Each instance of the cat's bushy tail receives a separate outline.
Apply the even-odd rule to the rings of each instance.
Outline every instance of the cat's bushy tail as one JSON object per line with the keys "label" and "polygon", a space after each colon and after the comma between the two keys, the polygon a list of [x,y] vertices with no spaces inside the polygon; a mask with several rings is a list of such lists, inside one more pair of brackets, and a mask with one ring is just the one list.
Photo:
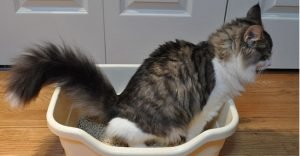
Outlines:
{"label": "cat's bushy tail", "polygon": [[109,111],[109,106],[116,102],[117,96],[115,91],[111,84],[98,68],[95,66],[94,62],[77,49],[72,48],[64,44],[62,45],[55,45],[51,43],[46,43],[42,45],[37,45],[33,48],[27,49],[27,53],[16,59],[16,63],[12,66],[10,78],[8,81],[7,90],[7,96],[12,106],[23,106],[28,103],[33,99],[38,96],[39,92],[43,86],[52,83],[57,83],[62,89],[73,101],[77,105],[82,105],[88,114],[92,116],[95,115],[105,116]]}

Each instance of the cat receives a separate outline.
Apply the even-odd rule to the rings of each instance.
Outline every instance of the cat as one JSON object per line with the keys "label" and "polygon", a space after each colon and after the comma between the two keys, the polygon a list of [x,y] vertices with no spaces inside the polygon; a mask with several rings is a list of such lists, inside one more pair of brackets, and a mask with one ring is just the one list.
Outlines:
{"label": "cat", "polygon": [[245,17],[236,19],[224,25],[209,36],[208,40],[195,44],[182,40],[169,41],[157,48],[140,66],[130,80],[123,92],[118,96],[107,78],[94,64],[92,59],[82,54],[81,49],[69,47],[65,44],[57,45],[47,42],[33,47],[27,50],[28,53],[18,57],[11,70],[11,76],[7,86],[7,93],[12,106],[23,106],[36,97],[43,86],[52,83],[57,83],[63,90],[86,115],[99,117],[107,126],[105,134],[107,138],[119,138],[131,147],[145,147],[147,142],[153,140],[167,146],[180,144],[190,140],[203,131],[205,124],[214,118],[222,106],[227,100],[238,95],[243,91],[245,85],[255,81],[256,72],[264,69],[270,65],[272,42],[270,35],[264,30],[261,18],[260,6],[257,4],[250,8]]}

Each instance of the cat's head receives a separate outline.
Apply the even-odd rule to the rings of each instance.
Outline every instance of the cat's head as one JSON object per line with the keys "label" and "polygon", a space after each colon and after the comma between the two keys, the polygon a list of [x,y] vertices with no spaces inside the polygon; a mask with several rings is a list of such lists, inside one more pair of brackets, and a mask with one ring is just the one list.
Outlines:
{"label": "cat's head", "polygon": [[[270,60],[271,56],[272,44],[272,40],[270,36],[264,29],[261,18],[261,12],[259,4],[257,4],[252,7],[248,10],[246,17],[236,19],[231,22],[226,24],[220,29],[219,29],[209,37],[209,42],[213,47],[216,57],[222,62],[226,65],[232,66],[240,76],[247,75],[251,75],[255,76],[256,71],[265,69],[272,64]],[[254,78],[247,78],[251,81]]]}
{"label": "cat's head", "polygon": [[245,63],[246,67],[248,65],[252,65],[256,64],[257,70],[262,70],[266,68],[271,65],[271,52],[273,44],[272,41],[271,37],[264,29],[262,24],[260,7],[258,3],[250,9],[247,14],[246,19],[251,20],[256,23],[256,24],[248,26],[245,30],[243,34],[243,38],[242,38],[240,51],[244,58]]}

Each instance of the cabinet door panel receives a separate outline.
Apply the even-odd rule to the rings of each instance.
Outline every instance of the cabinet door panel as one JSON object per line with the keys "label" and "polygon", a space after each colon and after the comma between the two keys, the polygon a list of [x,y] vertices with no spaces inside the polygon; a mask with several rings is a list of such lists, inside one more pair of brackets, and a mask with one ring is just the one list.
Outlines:
{"label": "cabinet door panel", "polygon": [[182,39],[196,43],[203,40],[207,40],[209,34],[213,32],[216,28],[220,27],[223,23],[226,4],[226,0],[143,0],[104,0],[105,30],[106,41],[107,59],[107,63],[141,63],[158,45],[171,40]]}
{"label": "cabinet door panel", "polygon": [[12,59],[23,52],[24,48],[36,43],[40,43],[44,41],[49,41],[62,44],[62,40],[69,44],[78,46],[94,57],[97,63],[105,63],[103,16],[103,12],[102,1],[90,0],[0,0],[0,43],[1,51],[0,64],[2,65],[11,64]]}
{"label": "cabinet door panel", "polygon": [[[259,2],[261,6],[263,23],[265,28],[270,34],[273,40],[273,45],[272,66],[269,68],[278,69],[299,69],[299,40],[298,36],[299,32],[299,26],[298,22],[299,14],[298,8],[299,4],[297,0],[261,0]],[[226,21],[230,21],[232,19],[236,17],[241,17],[250,7],[258,2],[257,0],[229,0],[227,12]]]}

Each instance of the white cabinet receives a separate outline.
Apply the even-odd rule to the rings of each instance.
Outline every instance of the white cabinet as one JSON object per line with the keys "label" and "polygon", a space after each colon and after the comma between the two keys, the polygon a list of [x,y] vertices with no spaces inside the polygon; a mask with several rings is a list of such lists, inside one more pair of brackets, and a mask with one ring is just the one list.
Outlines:
{"label": "white cabinet", "polygon": [[98,63],[105,63],[103,16],[103,5],[101,0],[20,0],[0,0],[0,65],[4,65],[11,64],[12,59],[23,52],[24,49],[30,45],[45,41],[60,43],[64,40],[68,43],[78,46],[90,53]]}
{"label": "white cabinet", "polygon": [[[97,63],[140,63],[153,51],[161,44],[167,41],[178,39],[183,39],[195,43],[206,40],[209,35],[222,25],[224,21],[229,21],[234,18],[244,16],[249,8],[259,0],[60,0],[0,0],[0,65],[12,64],[11,59],[22,52],[25,47],[43,41],[48,41],[60,43],[64,40],[69,44],[76,45],[93,56]],[[298,36],[299,32],[298,18],[299,14],[298,9],[299,4],[297,0],[260,0],[264,25],[273,38],[274,44],[272,63],[272,68],[289,69],[298,68],[299,44]]]}
{"label": "white cabinet", "polygon": [[[264,26],[271,36],[273,40],[273,45],[272,66],[269,68],[282,69],[299,69],[299,23],[298,25],[299,17],[299,12],[298,10],[299,4],[298,0],[260,0],[259,2],[261,6],[262,14],[262,18]],[[228,4],[226,17],[226,21],[230,21],[231,19],[245,15],[245,11],[250,7],[258,2],[258,0],[228,0]]]}
{"label": "white cabinet", "polygon": [[223,24],[225,10],[226,8],[226,0],[104,0],[105,30],[106,45],[107,63],[140,63],[152,52],[161,44],[167,41],[178,39],[183,39],[192,42],[197,43],[200,41],[207,40],[208,35]]}

